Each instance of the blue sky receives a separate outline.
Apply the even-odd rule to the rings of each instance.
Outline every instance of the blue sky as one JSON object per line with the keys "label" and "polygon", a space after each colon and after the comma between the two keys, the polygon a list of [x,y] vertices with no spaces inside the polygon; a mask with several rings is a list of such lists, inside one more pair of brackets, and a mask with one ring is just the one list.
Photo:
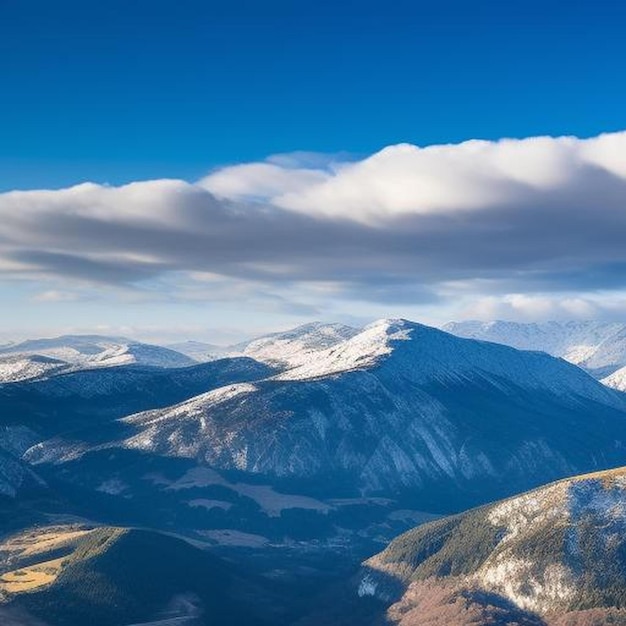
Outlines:
{"label": "blue sky", "polygon": [[66,185],[85,180],[115,183],[146,178],[177,177],[196,179],[218,164],[260,160],[269,154],[299,150],[367,154],[393,143],[438,144],[468,139],[570,134],[585,136],[624,128],[626,85],[624,78],[626,5],[616,1],[583,2],[413,1],[313,2],[294,0],[165,1],[101,2],[6,0],[0,3],[0,65],[3,95],[1,104],[0,189]]}
{"label": "blue sky", "polygon": [[[265,204],[283,226],[282,242],[305,226],[314,232],[338,199],[356,195],[337,182],[334,193],[283,197],[324,176],[351,162],[360,163],[387,146],[404,143],[420,146],[458,144],[467,140],[572,135],[583,139],[626,129],[626,40],[623,36],[626,8],[622,2],[427,2],[183,1],[103,2],[0,0],[0,191],[60,189],[87,181],[115,185],[153,179],[209,180],[201,188],[226,202]],[[354,220],[369,227],[346,232],[331,254],[310,238],[309,262],[318,266],[317,253],[335,258],[335,265],[318,274],[283,257],[268,270],[268,250],[253,258],[235,258],[232,248],[218,259],[162,258],[142,240],[129,242],[114,269],[96,230],[91,250],[60,260],[68,241],[46,239],[51,230],[69,228],[68,211],[73,201],[109,206],[100,196],[47,198],[43,209],[29,196],[27,208],[0,195],[0,211],[44,210],[53,227],[27,243],[0,225],[0,240],[9,242],[0,290],[14,312],[5,333],[29,334],[59,330],[127,327],[129,333],[175,331],[172,318],[179,320],[180,335],[212,334],[206,328],[221,328],[224,336],[255,324],[262,330],[319,317],[358,321],[389,313],[443,321],[462,314],[519,314],[510,303],[526,297],[545,303],[532,314],[622,315],[618,275],[624,261],[617,253],[602,259],[591,250],[569,262],[539,255],[507,266],[510,276],[541,271],[543,282],[484,287],[480,281],[492,280],[495,266],[477,268],[475,276],[448,268],[451,259],[421,259],[413,277],[383,253],[364,279],[366,263],[351,252],[386,239],[373,216],[383,204],[397,217],[396,188],[391,188],[378,205]],[[281,176],[271,193],[250,183],[250,170],[221,169],[236,164],[269,162],[286,171],[261,171],[262,182]],[[544,302],[555,289],[584,304],[563,312]],[[459,289],[492,307],[455,310],[449,303],[459,301]],[[596,286],[572,284],[569,275],[592,268],[600,277]],[[573,147],[563,159],[598,164],[587,148]],[[420,195],[409,209],[420,214],[436,200]],[[440,184],[440,165],[420,160],[414,165],[429,171]],[[148,237],[133,230],[113,209],[126,226],[116,237]],[[601,162],[615,177],[616,167],[608,149]],[[141,210],[124,194],[119,200],[133,214]],[[246,315],[241,312],[241,298],[256,303]],[[577,214],[598,210],[593,198]],[[295,223],[294,214],[314,219],[314,224]],[[558,286],[545,284],[545,276],[559,274]],[[141,209],[152,215],[157,209],[142,199]],[[529,233],[510,216],[521,236]],[[407,251],[406,264],[418,262]],[[204,178],[217,170],[222,178]],[[602,207],[614,200],[597,198]],[[355,204],[350,219],[362,209]]]}

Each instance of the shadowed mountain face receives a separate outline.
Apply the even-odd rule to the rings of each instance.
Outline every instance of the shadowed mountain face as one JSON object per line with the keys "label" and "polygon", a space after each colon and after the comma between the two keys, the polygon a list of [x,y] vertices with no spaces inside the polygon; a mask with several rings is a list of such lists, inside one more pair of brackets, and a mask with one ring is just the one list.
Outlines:
{"label": "shadowed mountain face", "polygon": [[247,358],[235,358],[184,368],[167,369],[142,367],[134,365],[72,372],[34,381],[0,384],[0,495],[15,495],[18,491],[34,487],[41,488],[41,482],[21,459],[24,453],[39,442],[53,436],[64,440],[78,437],[86,443],[109,432],[119,432],[115,419],[142,409],[166,406],[222,385],[265,377],[275,370]]}
{"label": "shadowed mountain face", "polygon": [[224,385],[267,377],[275,370],[246,357],[221,360],[189,367],[168,369],[142,367],[134,365],[73,372],[40,380],[7,384],[0,384],[0,417],[3,425],[21,424],[36,430],[42,434],[63,434],[65,430],[82,429],[89,431],[96,424],[116,419],[140,410],[167,406]]}
{"label": "shadowed mountain face", "polygon": [[[477,623],[547,625],[626,624],[626,468],[564,480],[516,497],[422,526],[399,536],[382,552],[364,563],[361,573],[351,581],[352,596],[343,608],[344,616],[358,611],[360,603],[373,608],[365,624],[385,623],[406,626],[421,624],[461,626]],[[331,615],[319,618],[318,624],[337,623]]]}

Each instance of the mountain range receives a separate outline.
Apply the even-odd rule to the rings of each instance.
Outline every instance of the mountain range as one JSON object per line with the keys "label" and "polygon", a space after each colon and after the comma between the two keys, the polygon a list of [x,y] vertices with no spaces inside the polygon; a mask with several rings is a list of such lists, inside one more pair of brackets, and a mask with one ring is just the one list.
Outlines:
{"label": "mountain range", "polygon": [[[393,579],[388,597],[368,591],[367,575],[389,577],[385,550],[355,573],[357,565],[418,523],[416,549],[432,537],[467,538],[469,547],[456,558],[468,568],[496,546],[492,535],[467,536],[468,518],[487,530],[486,518],[462,511],[527,491],[551,481],[626,464],[626,395],[601,383],[581,367],[543,352],[522,350],[481,339],[470,339],[405,320],[380,320],[360,330],[337,324],[315,323],[229,348],[227,357],[176,366],[177,360],[92,365],[88,343],[97,355],[112,348],[93,338],[43,343],[30,342],[5,358],[41,360],[49,369],[27,380],[0,383],[0,516],[7,533],[5,541],[34,533],[79,532],[87,543],[72,539],[58,555],[44,551],[38,561],[23,560],[10,549],[0,561],[6,611],[61,625],[64,618],[45,607],[68,605],[70,596],[79,598],[67,614],[72,626],[102,606],[102,625],[128,626],[113,607],[144,605],[131,618],[155,623],[206,624],[242,593],[242,623],[291,624],[316,617],[327,592],[356,584],[356,615],[388,620],[417,610],[403,594],[435,589],[424,601],[446,598],[483,609],[480,593],[496,602],[492,611],[518,610],[519,624],[552,618],[546,608],[522,603],[519,595],[483,581],[468,590],[451,574],[439,588],[430,577]],[[153,599],[149,577],[123,599],[116,590],[125,586],[119,560],[132,553],[132,566],[143,572],[157,567],[151,559],[159,552],[178,554],[211,581],[221,570],[238,583],[214,597],[210,589],[186,582],[181,588],[167,582],[161,604]],[[94,577],[108,601],[86,596],[72,586],[84,576]],[[537,535],[555,562],[561,557],[547,527],[539,525]],[[55,370],[60,350],[66,357],[73,350],[84,355]],[[601,484],[621,485],[622,473],[602,475]],[[585,610],[620,609],[592,599]],[[596,572],[600,565],[585,561],[581,571]],[[181,579],[172,560],[172,568],[161,576]],[[43,582],[25,590],[17,580]],[[499,540],[506,531],[507,521],[494,532]],[[562,605],[570,614],[584,604]],[[572,492],[558,493],[569,502]],[[134,355],[153,353],[144,347]]]}
{"label": "mountain range", "polygon": [[[611,382],[607,378],[622,368],[626,368],[626,324],[614,322],[580,321],[527,323],[495,320],[486,322],[475,321],[451,322],[443,326],[443,330],[459,336],[509,345],[522,350],[539,350],[564,359],[585,369],[597,378]],[[625,376],[622,371],[621,377]]]}
{"label": "mountain range", "polygon": [[182,367],[193,365],[197,361],[181,353],[164,347],[132,341],[124,338],[93,335],[67,335],[53,338],[32,340],[0,346],[0,382],[11,382],[38,378],[62,372],[133,364],[156,367]]}

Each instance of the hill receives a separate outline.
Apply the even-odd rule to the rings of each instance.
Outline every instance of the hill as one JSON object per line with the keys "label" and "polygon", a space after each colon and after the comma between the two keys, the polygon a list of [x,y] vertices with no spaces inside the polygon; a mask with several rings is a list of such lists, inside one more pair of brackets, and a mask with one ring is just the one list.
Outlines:
{"label": "hill", "polygon": [[147,621],[203,624],[216,623],[232,626],[269,624],[268,618],[278,613],[271,607],[272,591],[259,585],[222,560],[178,538],[146,530],[115,527],[96,527],[83,524],[68,524],[28,529],[12,535],[0,544],[1,563],[0,594],[4,604],[41,619],[51,626],[82,626],[87,623],[97,626],[115,626]]}
{"label": "hill", "polygon": [[458,626],[477,623],[551,625],[626,624],[626,468],[570,478],[515,497],[416,528],[397,538],[382,552],[364,563],[363,570],[354,581],[356,597],[376,598],[386,609],[386,623],[407,626],[422,624]]}

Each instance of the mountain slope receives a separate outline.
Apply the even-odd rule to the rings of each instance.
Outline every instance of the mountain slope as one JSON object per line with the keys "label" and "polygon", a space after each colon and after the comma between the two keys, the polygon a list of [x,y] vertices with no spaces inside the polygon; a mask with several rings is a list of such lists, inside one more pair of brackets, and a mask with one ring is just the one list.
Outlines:
{"label": "mountain slope", "polygon": [[626,392],[626,367],[622,367],[614,372],[614,373],[600,380],[605,385],[611,388],[621,391]]}
{"label": "mountain slope", "polygon": [[113,420],[138,410],[168,405],[207,390],[227,384],[266,377],[273,369],[245,357],[218,361],[180,369],[143,368],[136,366],[127,366],[71,372],[37,380],[0,384],[0,495],[12,497],[41,486],[41,482],[21,458],[26,451],[44,440],[73,439],[89,442],[104,431],[112,435],[121,431]]}
{"label": "mountain slope", "polygon": [[[389,623],[407,626],[426,623],[455,626],[474,622],[468,618],[498,608],[501,623],[514,623],[569,625],[626,623],[626,468],[563,480],[516,497],[416,528],[393,541],[383,552],[368,560],[356,581],[358,597],[376,597],[386,606],[392,605],[387,614]],[[445,610],[464,597],[466,610]]]}
{"label": "mountain slope", "polygon": [[17,354],[15,355],[6,355],[0,356],[0,383],[11,382],[16,382],[49,376],[76,369],[71,364],[61,360],[39,355]]}
{"label": "mountain slope", "polygon": [[222,560],[178,538],[146,530],[73,524],[31,528],[12,535],[0,544],[1,563],[0,592],[5,604],[18,607],[54,626],[81,626],[87,623],[97,626],[115,626],[143,621],[183,624],[259,625],[272,623],[260,617],[263,612],[271,616],[273,612],[268,606],[272,598],[272,592]]}
{"label": "mountain slope", "polygon": [[247,358],[233,358],[182,368],[162,368],[140,367],[135,365],[76,371],[37,380],[0,384],[0,425],[21,425],[35,430],[43,436],[59,435],[75,429],[93,429],[95,424],[115,419],[136,411],[169,405],[222,385],[268,377],[274,371],[270,367]]}
{"label": "mountain slope", "polygon": [[42,489],[43,483],[33,471],[18,457],[10,452],[4,447],[0,445],[0,496],[4,497],[15,498],[18,494],[35,489]]}
{"label": "mountain slope", "polygon": [[619,368],[626,365],[626,324],[618,323],[587,321],[524,323],[501,321],[464,321],[462,322],[451,322],[443,326],[443,330],[461,337],[483,340],[512,346],[519,349],[544,351],[554,356],[561,357],[590,371],[598,378],[607,376]]}
{"label": "mountain slope", "polygon": [[357,329],[342,324],[314,322],[305,324],[288,331],[270,334],[230,348],[233,353],[240,351],[244,355],[271,364],[286,367],[292,367],[304,364],[316,356],[319,352],[341,343],[359,333]]}
{"label": "mountain slope", "polygon": [[94,335],[66,335],[60,337],[30,340],[15,344],[0,347],[0,354],[5,355],[42,356],[60,360],[79,367],[107,367],[132,364],[159,367],[183,367],[193,365],[196,361],[187,356],[168,348],[132,341],[125,338]]}
{"label": "mountain slope", "polygon": [[[626,405],[623,397],[597,382],[578,368],[540,353],[521,352],[504,346],[460,339],[444,332],[402,320],[377,322],[351,339],[318,354],[314,361],[267,379],[219,388],[173,407],[143,412],[122,421],[134,434],[119,441],[102,441],[99,447],[119,447],[167,457],[184,458],[222,470],[237,471],[330,492],[340,484],[356,494],[394,494],[403,492],[425,510],[448,511],[579,471],[588,471],[623,461],[626,453]],[[54,450],[43,451],[42,458],[54,459]]]}

